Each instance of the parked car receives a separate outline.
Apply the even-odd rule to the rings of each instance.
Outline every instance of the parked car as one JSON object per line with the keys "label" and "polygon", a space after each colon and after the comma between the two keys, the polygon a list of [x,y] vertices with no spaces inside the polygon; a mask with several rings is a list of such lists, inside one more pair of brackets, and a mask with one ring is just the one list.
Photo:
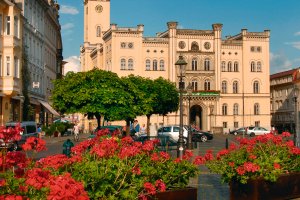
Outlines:
{"label": "parked car", "polygon": [[251,129],[248,129],[247,131],[247,135],[251,136],[252,137],[258,135],[262,135],[266,134],[271,133],[271,131],[263,127],[255,127]]}
{"label": "parked car", "polygon": [[[190,127],[190,131],[191,131],[192,135],[192,141],[195,142],[206,142],[208,140],[212,140],[213,138],[213,134],[207,131],[199,130],[196,129],[192,127]],[[188,126],[185,126],[185,127],[188,131],[189,127]]]}
{"label": "parked car", "polygon": [[[178,125],[168,125],[160,127],[157,131],[157,136],[159,137],[164,136],[168,136],[170,141],[176,143],[178,143],[177,142],[179,138],[179,134],[180,126]],[[183,136],[186,143],[186,140],[188,135],[188,131],[186,127],[183,127]]]}
{"label": "parked car", "polygon": [[230,134],[237,135],[241,135],[246,134],[246,130],[245,132],[246,128],[245,130],[246,127],[243,127],[239,128],[235,130],[232,130],[228,133]]}
{"label": "parked car", "polygon": [[[179,138],[179,134],[180,126],[178,125],[167,125],[169,126],[164,126],[159,128],[157,132],[157,136],[169,136],[169,137],[172,142],[177,143],[177,142]],[[192,140],[194,142],[205,142],[208,140],[212,140],[213,138],[213,134],[207,131],[198,130],[192,127],[191,126]],[[185,125],[183,127],[183,135],[185,142],[187,141],[189,126]]]}
{"label": "parked car", "polygon": [[12,127],[10,128],[15,128],[18,123],[20,123],[21,127],[23,130],[24,131],[20,133],[21,137],[22,138],[18,141],[11,141],[7,144],[5,144],[3,140],[0,140],[0,147],[2,148],[6,147],[9,149],[7,150],[12,150],[14,151],[19,149],[25,143],[27,138],[32,137],[38,137],[37,124],[36,122],[32,121],[25,121],[21,122],[9,122],[5,124],[6,128]]}

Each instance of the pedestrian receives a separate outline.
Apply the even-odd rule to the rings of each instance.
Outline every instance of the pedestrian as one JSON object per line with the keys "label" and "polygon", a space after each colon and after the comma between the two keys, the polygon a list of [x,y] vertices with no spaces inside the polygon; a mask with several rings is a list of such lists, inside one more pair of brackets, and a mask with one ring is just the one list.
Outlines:
{"label": "pedestrian", "polygon": [[75,141],[78,141],[79,139],[79,130],[80,132],[79,128],[80,130],[79,125],[77,122],[74,126],[73,130],[74,132],[74,137]]}
{"label": "pedestrian", "polygon": [[146,134],[146,127],[144,123],[140,129],[140,134]]}
{"label": "pedestrian", "polygon": [[38,124],[37,129],[38,137],[41,138],[42,138],[42,127],[41,129],[40,124]]}
{"label": "pedestrian", "polygon": [[140,126],[137,119],[136,121],[135,119],[134,124],[134,129],[137,134],[139,134],[140,130]]}

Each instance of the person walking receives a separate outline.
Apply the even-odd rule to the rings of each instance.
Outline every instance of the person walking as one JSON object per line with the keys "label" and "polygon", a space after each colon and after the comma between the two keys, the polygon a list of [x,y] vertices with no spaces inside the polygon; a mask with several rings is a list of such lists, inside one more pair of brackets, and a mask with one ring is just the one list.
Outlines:
{"label": "person walking", "polygon": [[143,135],[141,134],[146,134],[146,127],[144,123],[140,129],[140,134]]}
{"label": "person walking", "polygon": [[68,157],[72,156],[71,155],[71,148],[75,146],[74,145],[73,142],[69,139],[67,139],[63,144],[63,154],[67,156]]}
{"label": "person walking", "polygon": [[79,141],[79,130],[80,132],[79,128],[79,124],[77,122],[74,126],[73,130],[74,132],[74,139],[75,141]]}

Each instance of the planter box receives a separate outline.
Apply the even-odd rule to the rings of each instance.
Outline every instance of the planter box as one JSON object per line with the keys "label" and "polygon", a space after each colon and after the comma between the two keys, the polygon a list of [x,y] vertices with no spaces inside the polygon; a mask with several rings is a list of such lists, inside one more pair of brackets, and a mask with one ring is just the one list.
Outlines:
{"label": "planter box", "polygon": [[272,182],[266,181],[262,179],[249,180],[247,184],[242,184],[238,182],[232,181],[230,184],[230,200],[256,200],[260,199],[267,200],[274,200],[291,199],[295,198],[300,197],[300,173],[292,173],[290,174],[283,175],[278,178],[276,182]]}
{"label": "planter box", "polygon": [[173,190],[162,192],[160,192],[154,195],[151,199],[154,200],[197,200],[197,188],[188,187],[188,188]]}

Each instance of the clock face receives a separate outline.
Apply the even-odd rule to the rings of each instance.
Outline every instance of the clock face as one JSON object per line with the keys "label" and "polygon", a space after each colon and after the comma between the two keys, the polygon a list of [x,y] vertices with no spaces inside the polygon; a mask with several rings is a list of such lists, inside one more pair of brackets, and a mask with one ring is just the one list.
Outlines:
{"label": "clock face", "polygon": [[180,49],[184,49],[185,47],[185,42],[184,41],[180,41],[179,43],[179,47]]}
{"label": "clock face", "polygon": [[101,5],[97,5],[95,8],[96,12],[100,13],[101,11],[102,13],[103,7]]}
{"label": "clock face", "polygon": [[208,49],[206,50],[210,49],[211,45],[209,42],[205,42],[204,45],[205,49]]}

